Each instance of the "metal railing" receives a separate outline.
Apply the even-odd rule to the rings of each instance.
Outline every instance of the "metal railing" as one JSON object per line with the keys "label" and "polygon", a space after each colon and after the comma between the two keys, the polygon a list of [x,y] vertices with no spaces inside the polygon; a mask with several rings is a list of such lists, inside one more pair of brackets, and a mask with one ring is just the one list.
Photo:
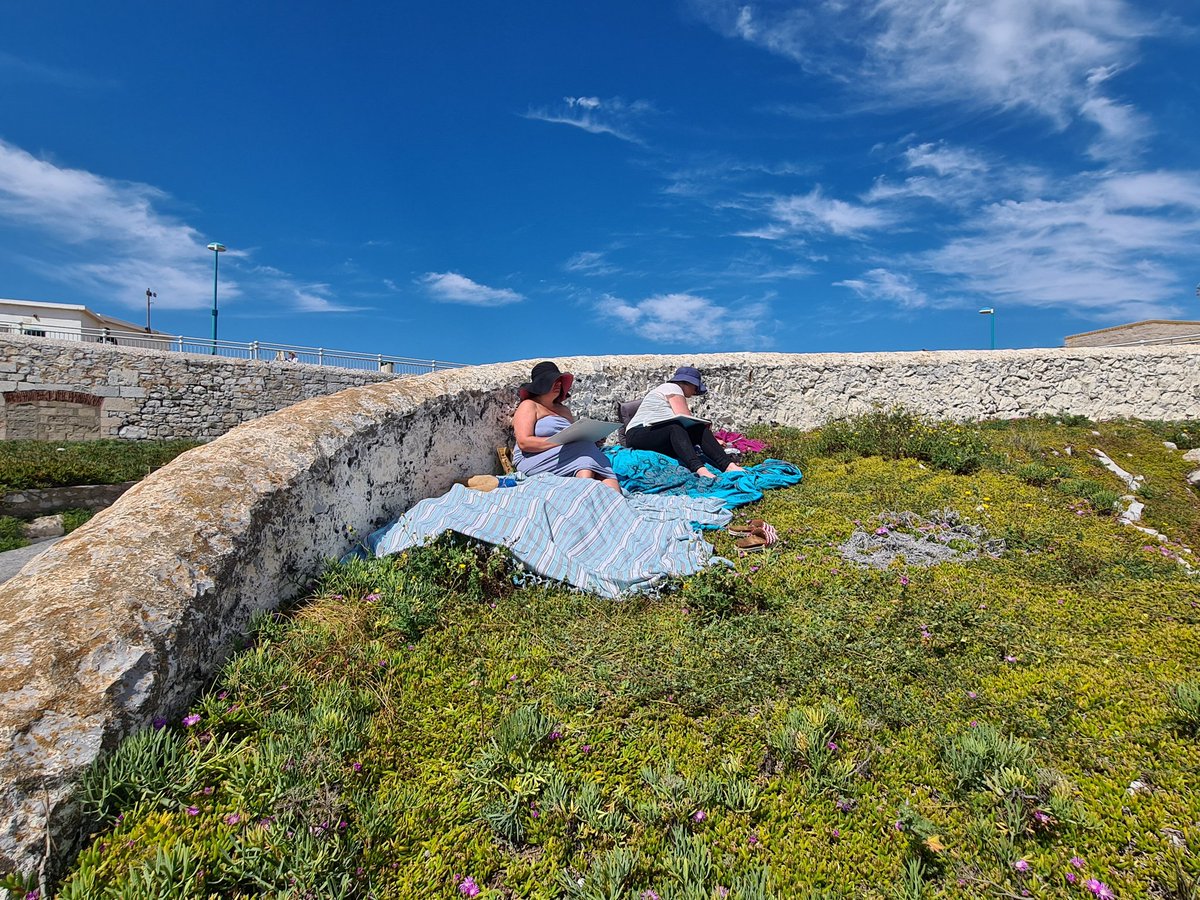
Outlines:
{"label": "metal railing", "polygon": [[118,346],[250,360],[272,361],[290,364],[323,366],[411,375],[462,367],[466,364],[429,359],[425,360],[388,355],[256,341],[248,343],[155,333],[86,328],[58,329],[27,323],[0,323],[0,330],[6,329],[8,333],[59,340],[109,344]]}

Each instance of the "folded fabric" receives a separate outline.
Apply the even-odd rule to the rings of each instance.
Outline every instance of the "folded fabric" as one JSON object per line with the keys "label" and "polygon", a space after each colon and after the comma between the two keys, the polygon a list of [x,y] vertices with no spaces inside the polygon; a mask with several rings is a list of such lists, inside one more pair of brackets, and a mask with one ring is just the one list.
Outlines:
{"label": "folded fabric", "polygon": [[644,494],[683,495],[701,498],[717,498],[729,509],[762,499],[764,490],[800,483],[803,474],[795,465],[772,458],[738,472],[727,471],[712,479],[695,475],[671,457],[651,451],[622,448],[609,452],[609,458],[622,487],[627,493]]}
{"label": "folded fabric", "polygon": [[451,531],[507,548],[527,567],[538,574],[610,598],[655,587],[668,578],[693,575],[711,562],[713,547],[691,528],[692,521],[723,528],[732,516],[715,498],[641,497],[632,502],[597,480],[537,475],[512,488],[482,494],[457,485],[441,497],[421,501],[392,524],[375,531],[363,541],[363,549],[378,556],[400,552]]}
{"label": "folded fabric", "polygon": [[760,452],[768,448],[766,442],[748,437],[741,433],[718,429],[714,431],[714,435],[719,442],[732,447],[743,453],[750,452]]}

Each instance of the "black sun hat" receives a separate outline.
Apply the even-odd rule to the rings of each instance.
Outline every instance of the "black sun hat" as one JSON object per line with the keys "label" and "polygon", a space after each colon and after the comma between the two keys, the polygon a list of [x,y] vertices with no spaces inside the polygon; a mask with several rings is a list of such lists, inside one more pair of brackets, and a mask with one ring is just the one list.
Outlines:
{"label": "black sun hat", "polygon": [[551,389],[555,381],[561,379],[562,383],[559,399],[565,398],[570,391],[574,378],[573,374],[561,372],[556,363],[549,361],[542,361],[533,367],[530,382],[520,385],[519,392],[522,400],[548,393]]}

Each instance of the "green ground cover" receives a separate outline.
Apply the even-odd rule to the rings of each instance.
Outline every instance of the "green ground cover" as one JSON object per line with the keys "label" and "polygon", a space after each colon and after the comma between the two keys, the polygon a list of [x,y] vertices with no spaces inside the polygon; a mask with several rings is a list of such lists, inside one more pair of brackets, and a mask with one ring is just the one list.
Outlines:
{"label": "green ground cover", "polygon": [[117,484],[141,479],[188,449],[198,446],[200,442],[183,440],[151,441],[105,440],[73,442],[14,440],[0,442],[0,494],[16,490],[99,484]]}
{"label": "green ground cover", "polygon": [[[139,480],[187,450],[199,446],[199,442],[182,440],[137,442],[121,440],[107,440],[72,442],[22,440],[18,441],[0,441],[0,495],[14,491],[68,486],[115,484]],[[28,545],[22,530],[23,520],[9,516],[0,516],[0,552]],[[68,533],[87,521],[94,513],[88,510],[71,509],[63,511],[65,529]]]}
{"label": "green ground cover", "polygon": [[[763,429],[771,454],[801,464],[805,480],[738,512],[775,523],[787,545],[739,558],[725,533],[714,540],[735,568],[713,568],[655,597],[607,601],[554,588],[513,585],[503,553],[449,540],[395,558],[328,567],[308,603],[257,621],[255,632],[181,722],[161,723],[128,741],[89,775],[83,794],[86,821],[95,833],[61,887],[60,897],[171,897],[582,898],[586,900],[689,900],[827,897],[1197,897],[1200,884],[1200,581],[1177,560],[1200,543],[1200,502],[1182,479],[1189,466],[1161,442],[1187,440],[1198,425],[1037,420],[970,426],[935,425],[898,413],[881,413],[812,433]],[[965,543],[959,560],[930,567],[852,565],[838,549],[854,532],[920,534],[947,509],[1005,550],[979,556]],[[1146,522],[1174,541],[1163,544],[1117,521],[1111,506],[1122,486],[1087,453],[1095,446],[1145,479]]]}

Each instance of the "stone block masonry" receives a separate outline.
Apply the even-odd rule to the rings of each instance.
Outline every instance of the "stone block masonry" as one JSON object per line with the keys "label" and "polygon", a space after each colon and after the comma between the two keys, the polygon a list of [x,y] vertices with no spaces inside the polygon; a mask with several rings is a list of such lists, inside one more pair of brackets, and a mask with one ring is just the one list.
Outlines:
{"label": "stone block masonry", "polygon": [[337,392],[345,388],[393,380],[401,376],[386,373],[315,366],[296,362],[246,360],[4,334],[0,340],[0,439],[84,440],[100,438],[147,439],[212,439],[242,423],[309,398]]}
{"label": "stone block masonry", "polygon": [[[252,614],[298,595],[327,558],[341,555],[353,541],[426,497],[438,495],[462,476],[496,469],[495,447],[510,440],[517,385],[528,378],[531,361],[470,368],[375,384],[317,397],[235,428],[150,475],[87,524],[46,551],[0,588],[0,871],[38,869],[50,838],[52,871],[69,860],[78,839],[77,781],[87,766],[157,716],[177,718],[241,636]],[[639,397],[686,361],[702,368],[711,391],[699,409],[725,426],[777,423],[806,429],[839,416],[898,404],[933,417],[963,420],[1054,413],[1162,419],[1200,419],[1200,347],[826,355],[730,354],[690,357],[600,357],[557,360],[576,375],[573,408],[580,414],[609,418],[617,401]],[[229,371],[183,361],[183,376],[192,378]],[[109,365],[134,365],[130,357],[105,357]],[[73,381],[60,372],[53,390]],[[142,399],[117,398],[133,407]]]}

